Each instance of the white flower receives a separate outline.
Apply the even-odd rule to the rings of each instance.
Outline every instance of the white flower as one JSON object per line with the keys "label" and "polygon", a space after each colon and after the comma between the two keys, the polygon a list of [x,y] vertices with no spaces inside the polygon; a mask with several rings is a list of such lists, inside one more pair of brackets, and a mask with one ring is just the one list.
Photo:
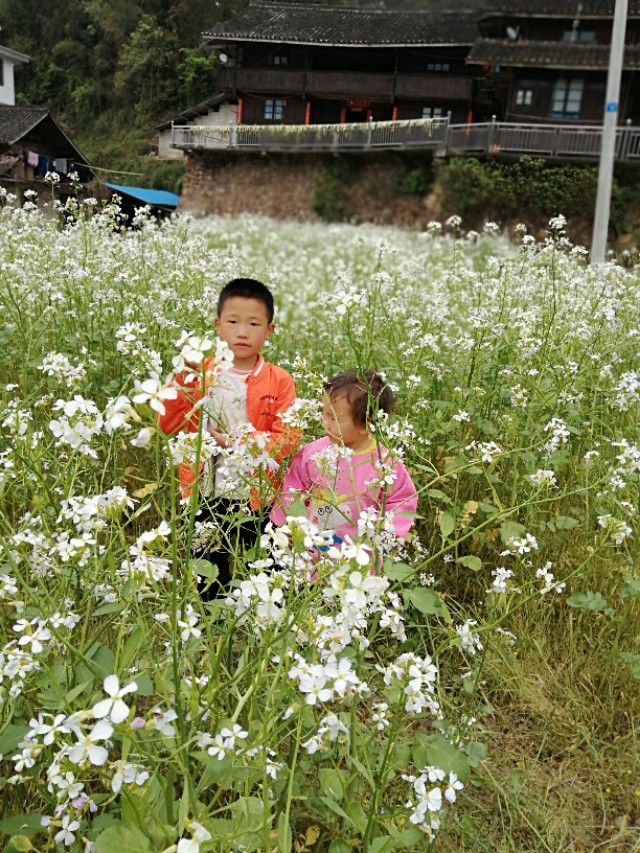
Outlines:
{"label": "white flower", "polygon": [[94,717],[99,718],[108,717],[113,723],[117,724],[126,720],[129,714],[129,708],[121,697],[137,690],[137,685],[134,680],[124,687],[120,688],[118,676],[114,675],[108,675],[104,681],[104,691],[108,694],[109,698],[100,701],[92,708]]}
{"label": "white flower", "polygon": [[147,448],[150,444],[154,435],[154,430],[150,428],[146,427],[139,431],[135,438],[131,439],[130,444],[135,447],[142,449]]}
{"label": "white flower", "polygon": [[211,840],[212,837],[208,830],[196,821],[188,821],[187,828],[192,834],[192,840],[182,839],[178,842],[176,853],[199,853],[201,843]]}
{"label": "white flower", "polygon": [[88,735],[77,730],[76,733],[78,740],[77,744],[69,748],[68,757],[73,764],[77,764],[84,763],[87,759],[93,766],[99,766],[104,764],[108,758],[108,750],[104,747],[96,745],[100,741],[106,740],[113,734],[113,728],[107,720],[101,718]]}
{"label": "white flower", "polygon": [[174,726],[170,724],[177,719],[177,712],[173,709],[163,712],[156,707],[152,712],[154,716],[153,721],[154,728],[166,737],[171,737],[175,736],[176,730]]}
{"label": "white flower", "polygon": [[458,780],[457,775],[453,772],[449,772],[449,783],[444,794],[445,799],[451,804],[456,801],[456,792],[463,789],[464,786],[462,782]]}
{"label": "white flower", "polygon": [[62,819],[62,829],[54,836],[54,840],[58,843],[63,843],[67,846],[71,846],[75,840],[75,832],[79,829],[81,825],[79,821],[75,820],[72,821],[69,814],[65,814]]}
{"label": "white flower", "polygon": [[160,382],[157,376],[153,376],[141,382],[135,379],[134,383],[137,393],[131,398],[133,403],[140,404],[148,402],[152,409],[162,415],[166,413],[164,404],[164,400],[176,399],[178,395],[177,389],[172,386],[163,386]]}

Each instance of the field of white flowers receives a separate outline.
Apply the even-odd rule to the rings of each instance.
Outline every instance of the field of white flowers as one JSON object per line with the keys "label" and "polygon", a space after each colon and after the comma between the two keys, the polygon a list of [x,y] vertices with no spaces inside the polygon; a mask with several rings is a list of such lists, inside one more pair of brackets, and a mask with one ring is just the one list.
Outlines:
{"label": "field of white flowers", "polygon": [[[133,228],[120,229],[117,209],[69,209],[65,227],[30,204],[19,210],[6,203],[0,209],[0,615],[0,840],[6,851],[330,851],[634,850],[640,830],[640,777],[638,733],[640,662],[640,569],[637,515],[640,495],[640,274],[612,265],[595,268],[563,237],[561,217],[551,222],[548,239],[540,244],[521,232],[510,243],[493,229],[463,235],[456,220],[422,233],[254,220],[154,221],[140,215]],[[235,275],[260,278],[275,292],[277,329],[264,355],[292,372],[302,404],[297,414],[307,441],[321,434],[316,405],[323,380],[344,369],[373,366],[397,389],[398,411],[378,426],[386,443],[401,455],[419,489],[419,518],[404,550],[390,548],[381,574],[370,575],[366,549],[354,546],[324,563],[318,583],[267,565],[268,550],[236,562],[237,591],[227,601],[201,602],[190,556],[197,505],[178,500],[174,464],[187,449],[155,429],[162,388],[189,331],[191,347],[211,332],[218,290]],[[287,548],[304,550],[305,530],[293,523]],[[362,544],[375,544],[379,533],[372,522],[362,529]]]}

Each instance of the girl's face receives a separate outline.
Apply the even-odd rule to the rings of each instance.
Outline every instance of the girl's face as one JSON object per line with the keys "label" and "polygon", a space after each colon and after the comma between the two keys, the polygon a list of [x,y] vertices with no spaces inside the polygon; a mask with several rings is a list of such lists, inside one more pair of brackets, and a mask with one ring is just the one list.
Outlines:
{"label": "girl's face", "polygon": [[324,392],[323,397],[323,404],[322,425],[327,435],[333,443],[355,450],[361,449],[369,443],[369,433],[367,427],[355,424],[349,403],[344,396],[337,396],[332,398]]}

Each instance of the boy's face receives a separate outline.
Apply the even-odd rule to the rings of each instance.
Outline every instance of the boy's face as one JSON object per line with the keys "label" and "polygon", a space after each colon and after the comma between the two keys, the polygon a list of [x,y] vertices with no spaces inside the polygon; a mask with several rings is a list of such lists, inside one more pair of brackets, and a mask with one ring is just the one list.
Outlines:
{"label": "boy's face", "polygon": [[233,296],[224,301],[220,315],[215,321],[215,328],[220,338],[228,344],[234,356],[234,366],[241,370],[251,370],[256,364],[258,355],[265,343],[270,337],[274,330],[274,324],[269,322],[267,309],[264,303],[258,299],[239,296]]}
{"label": "boy's face", "polygon": [[322,427],[333,443],[358,451],[369,443],[369,433],[367,428],[354,422],[350,405],[345,396],[337,396],[332,398],[324,392],[323,402]]}

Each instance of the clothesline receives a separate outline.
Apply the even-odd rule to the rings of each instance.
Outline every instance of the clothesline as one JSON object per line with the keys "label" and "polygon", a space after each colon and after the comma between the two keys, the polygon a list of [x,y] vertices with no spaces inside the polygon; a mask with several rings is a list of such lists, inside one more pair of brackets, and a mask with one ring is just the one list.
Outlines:
{"label": "clothesline", "polygon": [[108,169],[101,167],[91,166],[92,171],[100,171],[114,174],[118,174],[134,176],[142,176],[143,173],[136,172],[131,172],[120,170]]}

